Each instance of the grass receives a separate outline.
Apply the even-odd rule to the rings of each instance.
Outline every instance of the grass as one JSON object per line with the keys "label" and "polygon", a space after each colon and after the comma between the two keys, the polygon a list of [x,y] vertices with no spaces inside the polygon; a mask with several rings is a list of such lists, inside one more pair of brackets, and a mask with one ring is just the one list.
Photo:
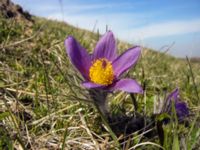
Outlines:
{"label": "grass", "polygon": [[[87,90],[80,86],[82,79],[70,63],[65,51],[64,44],[64,40],[68,35],[72,35],[85,47],[91,52],[99,38],[99,34],[91,32],[74,27],[62,22],[53,21],[42,18],[34,17],[34,23],[28,23],[24,20],[6,19],[1,16],[0,19],[0,115],[0,149],[96,149],[135,149],[158,149],[161,147],[157,135],[153,138],[145,138],[142,133],[132,133],[133,136],[128,138],[122,146],[116,146],[121,137],[112,138],[112,133],[101,119],[101,116],[90,98]],[[164,53],[151,50],[144,48],[140,59],[136,67],[125,75],[136,79],[145,87],[145,91],[144,95],[134,95],[138,104],[138,112],[147,116],[152,114],[154,110],[154,101],[164,98],[166,94],[173,90],[174,88],[179,87],[181,92],[181,97],[188,103],[190,110],[189,125],[186,127],[175,122],[163,126],[165,139],[163,149],[169,150],[174,149],[198,149],[200,141],[200,101],[199,97],[200,91],[200,68],[199,62],[182,59],[178,59]],[[109,106],[113,114],[125,113],[128,114],[134,113],[134,108],[129,94],[122,92],[115,92],[109,95]],[[118,41],[118,48],[120,54],[131,45],[124,42]]]}

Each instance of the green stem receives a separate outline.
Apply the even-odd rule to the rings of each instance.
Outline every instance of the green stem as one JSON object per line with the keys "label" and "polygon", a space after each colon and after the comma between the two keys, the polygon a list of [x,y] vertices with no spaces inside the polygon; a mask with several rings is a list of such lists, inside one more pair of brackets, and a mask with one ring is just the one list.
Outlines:
{"label": "green stem", "polygon": [[61,150],[64,150],[65,146],[66,136],[67,138],[67,133],[68,129],[66,127],[64,134],[64,136],[62,146]]}
{"label": "green stem", "polygon": [[192,69],[190,62],[187,56],[186,57],[189,67],[192,79],[194,86],[196,94],[198,100],[199,102],[200,98],[198,94],[197,86],[195,82],[195,79]]}
{"label": "green stem", "polygon": [[116,146],[120,149],[121,149],[120,144],[118,140],[116,135],[115,134],[112,130],[109,124],[107,119],[101,111],[98,105],[96,103],[95,105],[98,111],[99,112],[103,122],[106,126],[111,136],[114,141]]}

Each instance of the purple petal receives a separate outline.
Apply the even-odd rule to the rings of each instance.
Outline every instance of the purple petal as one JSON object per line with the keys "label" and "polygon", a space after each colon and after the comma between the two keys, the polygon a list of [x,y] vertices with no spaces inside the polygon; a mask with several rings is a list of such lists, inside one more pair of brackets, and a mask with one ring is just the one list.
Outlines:
{"label": "purple petal", "polygon": [[172,101],[174,101],[176,105],[177,101],[178,103],[179,89],[177,88],[171,92],[167,97],[165,100],[165,104],[164,107],[166,112],[172,111],[171,110],[172,105],[171,107],[172,104]]}
{"label": "purple petal", "polygon": [[83,82],[82,85],[86,88],[98,88],[102,87],[103,89],[104,86],[90,82]]}
{"label": "purple petal", "polygon": [[164,110],[170,114],[172,113],[172,106],[173,102],[174,102],[176,113],[179,120],[181,120],[188,116],[189,114],[189,108],[188,108],[186,103],[185,102],[181,102],[181,100],[179,98],[179,90],[177,87],[175,90],[170,93],[166,100],[167,103],[165,104],[166,110]]}
{"label": "purple petal", "polygon": [[116,44],[114,36],[112,32],[110,31],[109,31],[105,33],[98,42],[94,50],[93,56],[93,60],[95,59],[102,58],[106,58],[110,61],[112,62],[116,57]]}
{"label": "purple petal", "polygon": [[179,119],[183,119],[185,117],[189,115],[189,110],[185,102],[179,102],[175,104],[175,107],[177,115]]}
{"label": "purple petal", "polygon": [[132,79],[121,79],[115,83],[111,88],[113,90],[120,90],[125,91],[131,93],[143,93],[143,91],[142,87],[137,83],[138,82]]}
{"label": "purple petal", "polygon": [[173,100],[171,99],[175,100],[176,103],[178,100],[179,93],[179,89],[177,88],[169,94],[166,100],[169,101]]}
{"label": "purple petal", "polygon": [[141,48],[137,46],[132,48],[131,48],[126,51],[121,55],[113,61],[113,65],[115,76],[118,77],[123,73],[129,69],[129,68],[135,64],[136,64],[137,61],[141,53]]}
{"label": "purple petal", "polygon": [[91,65],[91,60],[89,55],[85,49],[79,45],[79,43],[71,36],[69,36],[65,41],[66,53],[67,51],[68,56],[69,56],[72,63],[78,70],[86,80],[89,80],[89,68]]}

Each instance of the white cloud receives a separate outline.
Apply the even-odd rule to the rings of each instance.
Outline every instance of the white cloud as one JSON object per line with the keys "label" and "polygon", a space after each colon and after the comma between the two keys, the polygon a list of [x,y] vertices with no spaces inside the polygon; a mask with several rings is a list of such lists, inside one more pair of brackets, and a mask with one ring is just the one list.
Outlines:
{"label": "white cloud", "polygon": [[131,35],[129,31],[131,31],[131,29],[142,24],[146,23],[146,16],[151,15],[153,14],[148,14],[148,15],[140,13],[141,14],[135,13],[124,12],[110,13],[100,13],[102,14],[97,13],[93,12],[95,13],[85,14],[86,13],[80,14],[73,14],[73,15],[65,13],[63,16],[60,12],[56,13],[52,13],[48,15],[48,18],[50,18],[64,21],[75,26],[89,30],[93,30],[94,26],[95,26],[96,31],[98,28],[101,34],[105,33],[106,27],[107,24],[108,28],[114,32],[117,38],[124,40],[130,39],[136,36],[129,36]]}
{"label": "white cloud", "polygon": [[143,16],[140,14],[121,13],[105,14],[85,14],[73,15],[65,14],[63,17],[61,13],[53,13],[49,15],[48,14],[48,18],[60,20],[65,19],[63,20],[73,25],[78,26],[85,29],[92,30],[95,24],[96,24],[96,29],[99,29],[101,34],[105,32],[106,25],[108,25],[109,29],[119,33],[119,32],[124,30],[125,29],[130,28],[130,26],[135,26],[142,22],[143,20]]}
{"label": "white cloud", "polygon": [[[175,38],[181,35],[186,36],[191,33],[200,33],[200,19],[186,20],[179,20],[173,21],[169,20],[165,22],[162,22],[150,24],[148,21],[148,17],[156,14],[145,14],[139,13],[141,14],[125,12],[109,13],[97,13],[95,12],[90,14],[86,13],[77,13],[71,14],[69,10],[65,12],[64,16],[60,13],[53,13],[48,16],[54,19],[63,20],[71,24],[85,29],[92,30],[96,23],[96,29],[100,29],[100,33],[104,33],[107,25],[114,33],[116,37],[122,40],[147,47],[151,47],[157,49],[161,48],[164,45],[169,45],[175,41],[175,44],[170,52],[170,53],[174,55],[183,57],[186,55],[193,56],[200,55],[198,47],[200,47],[199,43],[191,41],[183,42],[176,42],[180,40]],[[171,40],[163,40],[171,36],[175,37]],[[81,9],[90,9],[90,5],[86,7]],[[77,8],[73,10],[75,12],[79,10],[78,5]],[[151,42],[147,41],[151,38]],[[98,7],[103,7],[101,6],[95,6]],[[199,37],[198,40],[199,42]]]}
{"label": "white cloud", "polygon": [[[106,14],[85,14],[73,15],[65,14],[63,17],[61,13],[54,13],[49,15],[50,18],[61,20],[64,18],[65,21],[74,25],[85,29],[92,30],[95,24],[96,24],[96,29],[99,29],[102,34],[103,32],[104,34],[106,25],[108,25],[109,29],[110,29],[117,33],[119,38],[123,40],[133,41],[138,40],[143,40],[151,38],[163,37],[167,36],[176,35],[186,34],[189,33],[200,32],[200,19],[190,20],[171,21],[152,24],[146,23],[146,21],[145,14],[138,14],[126,13],[122,13],[118,12],[120,13]],[[137,26],[144,23],[146,24],[140,27],[135,27]]]}
{"label": "white cloud", "polygon": [[131,35],[135,37],[141,38],[142,39],[158,37],[161,37],[173,35],[178,35],[183,34],[196,32],[200,32],[200,21],[198,18],[197,20],[177,21],[170,21],[168,22],[155,24],[143,26],[143,27],[130,30],[129,33],[131,32]]}

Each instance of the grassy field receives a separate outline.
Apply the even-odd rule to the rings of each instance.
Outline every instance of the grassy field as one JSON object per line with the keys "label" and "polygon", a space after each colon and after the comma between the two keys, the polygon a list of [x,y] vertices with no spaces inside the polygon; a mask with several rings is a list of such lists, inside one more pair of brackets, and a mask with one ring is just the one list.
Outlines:
{"label": "grassy field", "polygon": [[[100,36],[98,33],[94,33],[74,27],[62,22],[47,20],[43,18],[33,17],[34,22],[16,19],[7,19],[1,16],[0,19],[0,149],[31,149],[35,150],[44,149],[83,149],[87,150],[110,149],[157,149],[161,148],[158,136],[148,138],[144,136],[143,132],[135,132],[123,142],[121,142],[123,135],[113,138],[113,134],[108,128],[106,123],[102,119],[98,111],[92,102],[87,90],[80,85],[82,78],[69,61],[64,46],[64,40],[69,35],[74,36],[91,53]],[[154,107],[155,103],[158,99],[162,99],[175,88],[179,87],[182,99],[187,103],[190,109],[190,114],[187,125],[179,124],[176,121],[162,126],[165,134],[163,149],[169,150],[174,149],[195,150],[200,147],[200,118],[199,114],[200,110],[200,63],[184,59],[178,59],[164,53],[143,48],[141,57],[136,67],[131,70],[125,75],[136,79],[145,89],[144,94],[135,95],[138,106],[137,112],[147,116],[151,116],[155,110]],[[117,91],[110,94],[108,98],[110,111],[114,114],[124,114],[129,115],[135,113],[135,111],[131,100],[131,96],[127,93]],[[118,41],[118,49],[120,53],[131,46],[130,44]]]}

